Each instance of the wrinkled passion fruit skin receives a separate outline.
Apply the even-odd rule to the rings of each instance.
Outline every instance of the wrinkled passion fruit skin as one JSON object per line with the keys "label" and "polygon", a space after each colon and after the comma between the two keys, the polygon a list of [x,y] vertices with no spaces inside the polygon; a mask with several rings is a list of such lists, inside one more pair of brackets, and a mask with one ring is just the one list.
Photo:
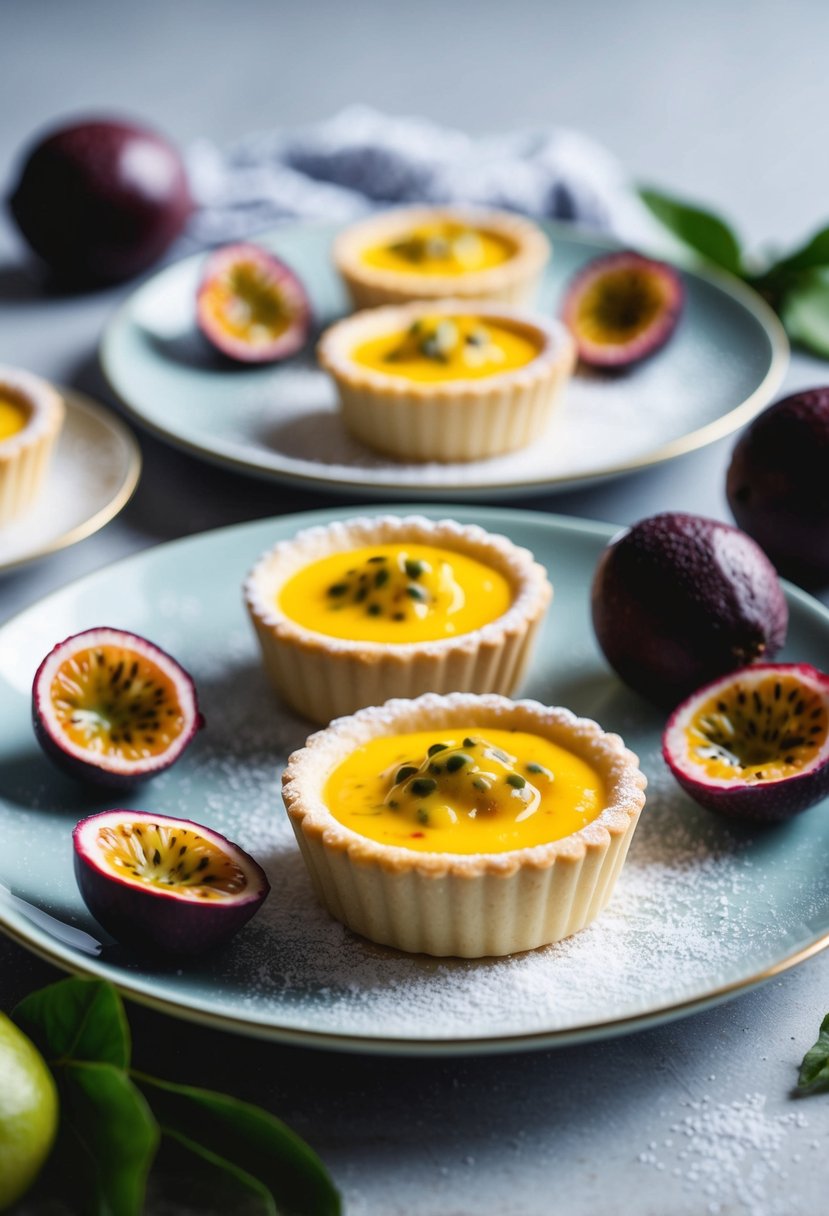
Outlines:
{"label": "wrinkled passion fruit skin", "polygon": [[108,285],[130,278],[154,264],[183,229],[193,204],[183,163],[176,149],[162,135],[132,122],[99,120],[69,124],[44,137],[27,154],[18,183],[9,200],[10,210],[25,240],[60,280],[76,286]]}
{"label": "wrinkled passion fruit skin", "polygon": [[[77,781],[117,791],[126,791],[164,771],[179,759],[199,730],[205,726],[205,719],[198,706],[197,692],[193,680],[175,659],[160,648],[137,635],[107,627],[96,627],[71,636],[58,644],[42,659],[33,679],[31,709],[34,734],[44,753],[57,769]],[[86,758],[69,752],[50,728],[43,700],[50,694],[44,680],[44,673],[54,656],[71,655],[73,648],[79,649],[86,645],[89,638],[102,633],[116,635],[127,644],[132,640],[141,645],[150,656],[167,662],[174,667],[188,688],[192,703],[192,712],[188,727],[179,738],[176,748],[153,762],[151,767],[135,768],[131,771],[119,771],[107,766],[106,756],[91,754]]]}
{"label": "wrinkled passion fruit skin", "polygon": [[264,872],[255,860],[220,834],[189,821],[163,815],[163,823],[180,822],[182,826],[207,834],[244,858],[256,879],[245,899],[228,902],[195,903],[177,898],[173,887],[169,892],[123,881],[98,867],[83,846],[83,828],[112,814],[121,815],[132,821],[154,822],[154,817],[144,812],[121,809],[82,819],[73,830],[74,871],[81,895],[92,916],[116,941],[142,952],[181,956],[201,954],[223,945],[251,919],[269,893],[270,885]]}
{"label": "wrinkled passion fruit skin", "polygon": [[599,560],[592,585],[592,618],[597,640],[609,663],[627,685],[661,707],[670,709],[696,689],[724,673],[774,655],[784,645],[788,622],[788,607],[774,568],[754,540],[730,525],[685,513],[665,513],[642,520],[610,543]]}
{"label": "wrinkled passion fruit skin", "polygon": [[[829,755],[825,755],[815,766],[797,774],[760,784],[736,783],[728,788],[708,783],[684,763],[681,741],[676,737],[681,731],[683,721],[716,692],[732,685],[740,674],[736,673],[700,688],[678,706],[668,720],[663,734],[662,755],[678,783],[693,800],[707,809],[727,817],[765,824],[784,822],[829,796]],[[819,690],[825,703],[829,703],[829,676],[807,664],[758,664],[752,671],[772,676],[777,673],[798,675],[806,687]]]}
{"label": "wrinkled passion fruit skin", "polygon": [[680,318],[684,302],[684,288],[678,272],[666,263],[645,257],[633,251],[621,251],[599,256],[589,261],[572,279],[566,291],[562,308],[562,319],[574,337],[580,361],[585,365],[608,370],[622,370],[645,359],[663,347],[672,335]]}
{"label": "wrinkled passion fruit skin", "polygon": [[796,393],[770,406],[743,432],[734,449],[727,476],[726,493],[735,521],[763,547],[781,573],[810,587],[829,584],[829,386]]}

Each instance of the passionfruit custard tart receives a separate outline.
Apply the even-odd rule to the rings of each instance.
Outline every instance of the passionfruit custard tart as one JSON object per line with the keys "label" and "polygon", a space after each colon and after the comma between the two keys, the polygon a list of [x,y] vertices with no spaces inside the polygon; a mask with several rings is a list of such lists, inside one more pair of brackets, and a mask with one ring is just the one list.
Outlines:
{"label": "passionfruit custard tart", "polygon": [[489,457],[528,445],[548,428],[575,362],[575,346],[562,324],[493,305],[477,305],[472,310],[468,301],[454,299],[434,303],[370,309],[336,323],[324,333],[318,348],[319,362],[336,383],[343,422],[350,432],[367,445],[404,461],[467,461]]}
{"label": "passionfruit custard tart", "polygon": [[472,691],[511,694],[520,684],[553,591],[544,569],[527,551],[501,536],[448,520],[433,521],[421,516],[362,517],[306,530],[263,555],[245,583],[245,597],[270,680],[283,699],[302,715],[320,723],[396,696],[414,697],[426,692]]}
{"label": "passionfruit custard tart", "polygon": [[411,701],[396,699],[332,723],[291,757],[282,782],[285,804],[317,895],[332,915],[370,940],[412,952],[469,957],[510,954],[557,941],[587,926],[609,901],[644,803],[645,779],[634,756],[618,737],[567,710],[498,696],[428,694]]}
{"label": "passionfruit custard tart", "polygon": [[0,367],[0,527],[20,516],[35,502],[43,486],[56,442],[64,422],[65,410],[63,399],[48,382],[26,371],[9,367]]}
{"label": "passionfruit custard tart", "polygon": [[392,210],[347,227],[334,242],[333,259],[356,308],[452,296],[511,305],[531,305],[542,273],[550,255],[550,243],[539,227],[530,220],[507,212],[446,207],[421,207]]}

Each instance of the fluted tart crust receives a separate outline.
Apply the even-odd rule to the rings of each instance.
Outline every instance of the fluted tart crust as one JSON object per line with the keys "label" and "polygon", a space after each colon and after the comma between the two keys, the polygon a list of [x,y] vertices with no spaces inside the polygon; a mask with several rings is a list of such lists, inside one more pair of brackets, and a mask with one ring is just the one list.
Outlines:
{"label": "fluted tart crust", "polygon": [[[412,952],[470,957],[505,955],[545,945],[571,935],[591,923],[611,897],[644,803],[646,781],[636,758],[619,737],[564,708],[548,707],[534,701],[512,701],[496,695],[428,694],[414,700],[396,699],[337,721],[308,739],[306,746],[291,756],[282,781],[285,805],[317,895],[331,914],[356,932],[376,942]],[[527,732],[560,745],[587,762],[604,783],[604,800],[592,822],[563,838],[525,848],[496,853],[425,852],[381,843],[342,825],[325,801],[328,778],[350,754],[380,736],[427,730],[486,731],[487,727]]]}

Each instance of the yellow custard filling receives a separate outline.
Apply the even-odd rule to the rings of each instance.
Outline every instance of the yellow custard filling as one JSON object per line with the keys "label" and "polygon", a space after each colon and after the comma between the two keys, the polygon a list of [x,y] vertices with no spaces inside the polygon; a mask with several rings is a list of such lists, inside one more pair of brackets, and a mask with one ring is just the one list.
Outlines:
{"label": "yellow custard filling", "polygon": [[29,421],[31,411],[23,403],[8,396],[0,395],[0,442],[10,438],[22,431]]}
{"label": "yellow custard filling", "polygon": [[362,253],[362,261],[368,266],[389,270],[427,275],[461,274],[488,269],[501,264],[515,255],[516,245],[509,239],[489,231],[469,227],[459,222],[445,221],[417,227],[405,234],[379,244],[367,247]]}
{"label": "yellow custard filling", "polygon": [[605,802],[605,783],[589,763],[559,745],[531,733],[471,725],[464,728],[424,731],[373,739],[349,755],[329,776],[322,796],[332,815],[343,825],[377,842],[421,851],[465,854],[506,852],[562,839],[587,825],[600,814]]}
{"label": "yellow custard filling", "polygon": [[486,564],[464,554],[424,544],[384,543],[333,554],[308,564],[285,583],[278,595],[278,607],[291,619],[316,632],[341,639],[398,644],[433,641],[470,632],[502,616],[509,609],[513,597],[508,579]]}
{"label": "yellow custard filling", "polygon": [[376,337],[359,344],[350,354],[353,361],[370,369],[423,382],[447,381],[457,379],[477,379],[525,366],[538,356],[542,344],[528,329],[468,314],[418,318],[408,329]]}

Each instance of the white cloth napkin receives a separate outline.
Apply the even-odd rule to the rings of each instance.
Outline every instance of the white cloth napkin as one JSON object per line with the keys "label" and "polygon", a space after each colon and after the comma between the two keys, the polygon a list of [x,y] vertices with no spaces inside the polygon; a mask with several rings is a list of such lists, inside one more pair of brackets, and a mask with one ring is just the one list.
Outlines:
{"label": "white cloth napkin", "polygon": [[387,116],[365,106],[352,106],[326,121],[296,131],[255,133],[224,152],[204,139],[191,147],[186,158],[197,207],[188,235],[206,246],[249,237],[287,219],[346,221],[379,206],[409,203],[468,203],[508,209],[626,235],[637,226],[637,204],[618,164],[606,150],[575,130],[553,128],[477,138],[420,118]]}

